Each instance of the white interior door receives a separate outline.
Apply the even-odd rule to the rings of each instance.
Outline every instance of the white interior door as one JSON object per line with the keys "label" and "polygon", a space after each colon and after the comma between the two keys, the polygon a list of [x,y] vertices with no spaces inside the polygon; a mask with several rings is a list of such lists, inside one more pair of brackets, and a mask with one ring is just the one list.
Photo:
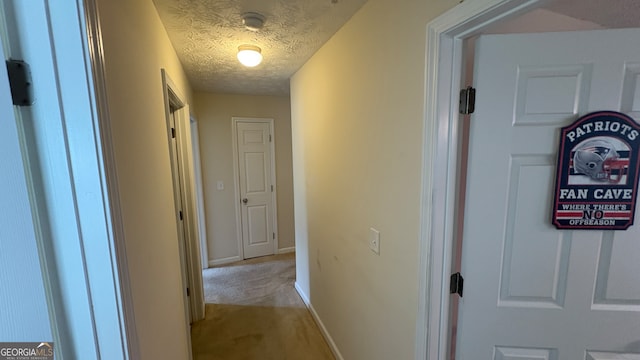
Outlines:
{"label": "white interior door", "polygon": [[236,136],[241,212],[242,241],[245,259],[274,254],[275,250],[274,245],[275,239],[273,201],[273,176],[271,126],[270,122],[260,121],[236,121]]}
{"label": "white interior door", "polygon": [[197,194],[195,176],[196,176],[191,134],[189,111],[189,106],[185,104],[181,108],[174,111],[172,115],[177,134],[175,144],[178,157],[177,161],[179,173],[180,197],[180,203],[184,220],[180,222],[184,233],[183,246],[188,288],[188,295],[190,302],[190,313],[192,322],[204,319],[204,294],[200,258],[199,221],[197,205]]}
{"label": "white interior door", "polygon": [[[0,293],[0,307],[3,319],[0,323],[0,340],[5,341],[52,341],[53,337],[44,283],[42,276],[36,233],[37,225],[34,221],[28,191],[29,187],[25,169],[20,141],[21,136],[16,120],[6,67],[0,70],[0,110],[3,114],[0,118],[0,124],[3,130],[0,134],[0,151],[3,155],[0,166],[0,227],[0,281],[3,289]],[[3,46],[4,39],[0,36],[0,60],[5,61]]]}
{"label": "white interior door", "polygon": [[640,359],[640,216],[636,216],[636,224],[626,231],[558,231],[551,223],[552,198],[559,131],[579,116],[595,110],[617,110],[638,119],[640,106],[640,29],[580,32],[481,36],[476,47],[475,84],[478,89],[476,111],[471,120],[471,129],[461,273],[465,276],[464,295],[460,302],[456,359],[589,359]]}
{"label": "white interior door", "polygon": [[190,281],[191,276],[190,272],[189,259],[187,255],[187,250],[189,239],[188,225],[184,222],[185,208],[184,200],[185,194],[185,184],[183,176],[184,172],[183,164],[180,160],[181,155],[177,135],[178,129],[176,115],[177,109],[170,105],[170,126],[174,135],[170,137],[171,149],[171,162],[173,170],[174,192],[174,199],[179,213],[177,222],[178,230],[178,241],[182,280],[185,288],[184,297],[185,295],[185,312],[189,320],[190,325],[193,321],[193,312],[191,307],[190,290]]}

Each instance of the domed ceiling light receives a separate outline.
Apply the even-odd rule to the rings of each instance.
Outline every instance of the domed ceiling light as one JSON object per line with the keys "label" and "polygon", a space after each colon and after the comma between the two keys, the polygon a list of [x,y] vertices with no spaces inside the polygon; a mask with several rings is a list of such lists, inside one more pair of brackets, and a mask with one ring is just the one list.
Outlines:
{"label": "domed ceiling light", "polygon": [[242,45],[238,47],[237,59],[245,66],[250,67],[254,67],[261,63],[263,58],[261,53],[261,49],[257,46],[251,45]]}
{"label": "domed ceiling light", "polygon": [[[263,58],[261,52],[261,50],[258,46],[245,44],[238,47],[237,59],[245,66],[250,67],[254,67],[260,64]],[[260,30],[264,26],[265,18],[263,15],[253,12],[249,12],[242,14],[242,22],[246,29],[256,32]]]}

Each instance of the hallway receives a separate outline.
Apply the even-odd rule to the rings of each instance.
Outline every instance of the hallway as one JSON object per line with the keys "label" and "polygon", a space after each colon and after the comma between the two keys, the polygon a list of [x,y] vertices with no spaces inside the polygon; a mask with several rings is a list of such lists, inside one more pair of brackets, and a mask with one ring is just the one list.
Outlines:
{"label": "hallway", "polygon": [[295,272],[295,253],[290,253],[247,260],[215,268],[205,269],[203,273],[206,307],[206,316],[204,320],[196,322],[192,325],[192,337],[193,359],[198,360],[212,359],[229,360],[241,359],[246,360],[256,359],[265,360],[297,359],[326,360],[334,358],[312,317],[294,288]]}

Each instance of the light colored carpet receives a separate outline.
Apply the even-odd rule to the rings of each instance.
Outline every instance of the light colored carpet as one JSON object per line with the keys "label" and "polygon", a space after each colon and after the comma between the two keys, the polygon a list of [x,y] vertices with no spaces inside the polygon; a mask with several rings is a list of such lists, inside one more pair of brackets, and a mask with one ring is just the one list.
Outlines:
{"label": "light colored carpet", "polygon": [[306,307],[294,288],[295,270],[295,254],[285,254],[248,260],[224,266],[204,270],[203,277],[205,291],[206,311],[205,319],[192,325],[193,360],[217,359],[227,360],[333,360],[334,357]]}
{"label": "light colored carpet", "polygon": [[206,269],[203,272],[203,279],[206,303],[221,304],[248,305],[299,307],[306,307],[294,288],[295,274],[295,253],[263,257],[251,259],[219,267]]}

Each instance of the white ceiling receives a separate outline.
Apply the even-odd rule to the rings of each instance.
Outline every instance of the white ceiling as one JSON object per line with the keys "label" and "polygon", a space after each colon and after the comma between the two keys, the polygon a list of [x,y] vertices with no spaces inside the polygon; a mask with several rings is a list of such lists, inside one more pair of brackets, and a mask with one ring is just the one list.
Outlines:
{"label": "white ceiling", "polygon": [[[289,78],[367,1],[364,0],[153,0],[171,41],[182,63],[194,89],[200,91],[263,95],[289,95]],[[236,56],[238,46],[244,44],[258,45],[262,50],[264,61],[255,68],[246,68],[238,62]],[[244,28],[241,15],[247,12],[257,12],[267,17],[263,29],[257,33]]]}
{"label": "white ceiling", "polygon": [[[153,0],[171,41],[195,90],[211,92],[263,95],[285,95],[289,93],[289,77],[324,44],[367,0]],[[543,8],[557,13],[598,24],[606,28],[640,27],[640,0],[551,0]],[[261,46],[264,59],[263,63],[254,68],[245,68],[236,59],[237,47],[244,44]],[[264,28],[257,33],[243,28],[241,15],[247,12],[258,12],[266,17]]]}

